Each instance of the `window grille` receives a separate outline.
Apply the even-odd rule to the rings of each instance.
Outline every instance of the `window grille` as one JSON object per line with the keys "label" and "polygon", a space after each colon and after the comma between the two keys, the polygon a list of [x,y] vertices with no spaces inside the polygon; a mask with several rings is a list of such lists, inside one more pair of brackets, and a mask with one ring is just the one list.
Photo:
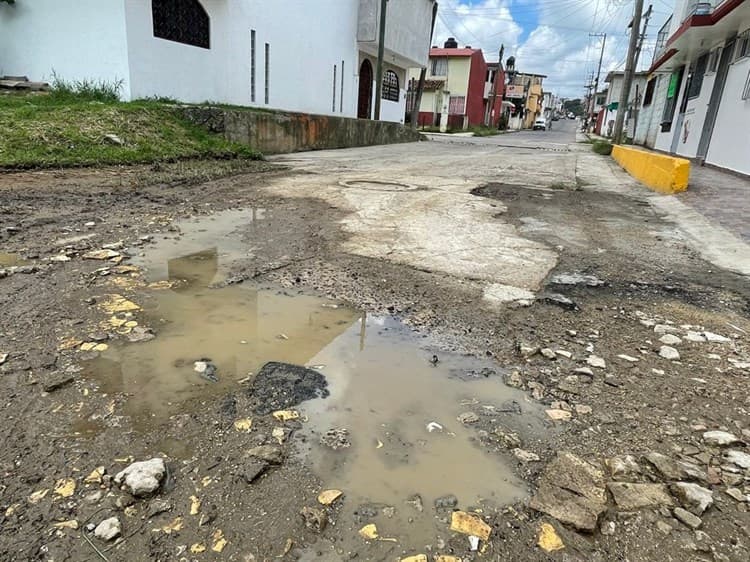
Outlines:
{"label": "window grille", "polygon": [[198,0],[152,0],[152,10],[153,32],[154,37],[203,48],[210,49],[210,19],[206,11]]}
{"label": "window grille", "polygon": [[448,57],[439,57],[437,58],[433,58],[431,62],[431,74],[434,76],[447,76],[448,68]]}
{"label": "window grille", "polygon": [[398,102],[400,97],[399,86],[399,80],[397,75],[393,70],[388,70],[384,73],[381,98],[389,101]]}
{"label": "window grille", "polygon": [[463,115],[465,112],[465,96],[450,96],[449,101],[449,115]]}

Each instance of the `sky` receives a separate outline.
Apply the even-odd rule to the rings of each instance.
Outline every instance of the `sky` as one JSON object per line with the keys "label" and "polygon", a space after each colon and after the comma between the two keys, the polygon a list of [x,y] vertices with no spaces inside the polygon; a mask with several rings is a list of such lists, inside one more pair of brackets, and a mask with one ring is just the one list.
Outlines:
{"label": "sky", "polygon": [[[505,47],[503,60],[515,55],[517,71],[545,74],[544,89],[564,98],[584,97],[586,85],[597,70],[602,44],[601,37],[590,37],[590,34],[607,33],[600,82],[600,90],[605,87],[604,80],[609,70],[624,70],[629,38],[628,26],[632,18],[635,2],[631,0],[440,0],[433,44],[441,46],[448,37],[455,37],[460,45],[483,49],[486,61],[497,61],[501,43]],[[644,11],[652,3],[653,9],[638,68],[648,68],[653,56],[653,49],[657,32],[672,13],[673,0],[644,0]]]}

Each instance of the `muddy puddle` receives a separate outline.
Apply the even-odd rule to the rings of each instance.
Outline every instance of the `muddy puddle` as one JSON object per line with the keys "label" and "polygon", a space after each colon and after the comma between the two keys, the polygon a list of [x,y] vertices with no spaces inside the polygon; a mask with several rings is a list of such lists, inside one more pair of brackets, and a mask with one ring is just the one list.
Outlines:
{"label": "muddy puddle", "polygon": [[[503,369],[490,361],[443,352],[438,344],[417,334],[394,318],[371,316],[315,295],[246,283],[217,287],[231,263],[252,251],[252,242],[243,244],[234,231],[253,220],[247,212],[232,211],[221,216],[180,224],[182,236],[163,235],[134,262],[146,268],[149,281],[170,281],[166,289],[152,291],[137,314],[139,324],[154,328],[157,337],[142,343],[115,343],[84,367],[87,375],[99,381],[100,391],[125,397],[124,413],[131,417],[135,431],[155,429],[175,414],[189,412],[238,389],[238,381],[250,378],[269,360],[311,367],[326,375],[330,396],[301,403],[303,438],[294,440],[300,462],[308,464],[326,487],[344,491],[338,529],[344,551],[363,547],[357,530],[366,524],[376,523],[380,536],[392,539],[371,545],[375,557],[421,548],[447,537],[450,510],[499,506],[521,499],[527,491],[501,454],[482,443],[481,434],[499,431],[538,436],[543,431],[540,414],[522,393],[503,384]],[[209,361],[216,368],[216,383],[195,371],[195,361]],[[177,457],[192,454],[190,443],[163,443]],[[320,439],[333,428],[341,438],[334,450]],[[81,434],[91,433],[83,422]]]}

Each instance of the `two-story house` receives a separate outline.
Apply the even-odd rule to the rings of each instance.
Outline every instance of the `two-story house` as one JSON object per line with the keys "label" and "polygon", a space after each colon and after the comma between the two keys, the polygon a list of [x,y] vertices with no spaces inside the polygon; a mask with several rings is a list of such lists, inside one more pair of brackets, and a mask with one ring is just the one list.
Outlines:
{"label": "two-story house", "polygon": [[750,174],[750,54],[750,0],[716,0],[703,2],[677,0],[673,14],[659,32],[649,79],[645,89],[635,141],[640,144],[746,174]]}
{"label": "two-story house", "polygon": [[[120,83],[122,100],[157,96],[198,103],[207,101],[302,112],[366,118],[373,118],[380,9],[380,0],[324,0],[287,2],[275,0],[23,0],[10,5],[0,1],[0,75],[25,75],[33,80],[53,82],[55,76],[68,81],[89,80]],[[404,118],[407,69],[427,64],[434,0],[389,0],[387,8],[381,119],[402,122]]]}
{"label": "two-story house", "polygon": [[[604,80],[608,85],[606,99],[600,107],[597,122],[597,133],[608,137],[612,136],[617,115],[620,110],[619,105],[625,75],[624,71],[610,71]],[[629,94],[624,123],[624,127],[627,137],[631,138],[636,127],[635,118],[637,109],[643,98],[648,72],[635,72]]]}
{"label": "two-story house", "polygon": [[[426,82],[419,110],[419,125],[424,126],[440,126],[441,122],[451,129],[465,129],[470,126],[476,126],[485,124],[485,92],[488,73],[488,68],[481,49],[474,49],[469,46],[460,49],[454,38],[449,38],[442,48],[432,47],[429,52],[429,63],[427,67]],[[418,71],[412,71],[411,78],[415,79],[418,75]],[[502,72],[494,75],[500,77]]]}

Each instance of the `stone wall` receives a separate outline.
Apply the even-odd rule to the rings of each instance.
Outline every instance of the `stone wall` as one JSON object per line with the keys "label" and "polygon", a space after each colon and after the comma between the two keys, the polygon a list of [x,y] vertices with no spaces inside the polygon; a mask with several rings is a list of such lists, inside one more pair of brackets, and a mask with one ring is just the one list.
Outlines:
{"label": "stone wall", "polygon": [[308,114],[259,111],[213,107],[188,106],[180,108],[181,114],[189,120],[215,133],[223,133],[228,140],[246,144],[264,154],[285,153],[300,151],[343,148],[419,141],[421,136],[418,132],[397,123]]}

